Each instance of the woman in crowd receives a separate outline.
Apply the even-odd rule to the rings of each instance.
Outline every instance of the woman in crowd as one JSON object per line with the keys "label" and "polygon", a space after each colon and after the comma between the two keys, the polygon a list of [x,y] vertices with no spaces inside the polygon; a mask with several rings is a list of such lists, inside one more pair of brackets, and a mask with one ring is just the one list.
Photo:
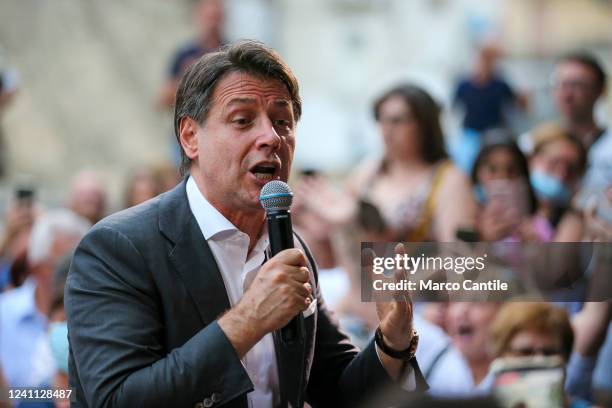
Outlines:
{"label": "woman in crowd", "polygon": [[510,133],[502,129],[496,129],[485,133],[483,146],[476,159],[473,167],[471,176],[474,187],[474,194],[481,208],[477,222],[477,232],[481,241],[496,241],[509,238],[519,240],[527,238],[523,232],[528,231],[535,233],[529,238],[535,238],[540,241],[550,241],[554,235],[552,229],[545,219],[534,217],[537,209],[537,202],[529,181],[529,173],[527,160],[514,141]]}
{"label": "woman in crowd", "polygon": [[566,311],[547,303],[536,303],[515,302],[505,304],[499,311],[491,326],[491,347],[494,357],[526,357],[539,355],[544,356],[558,356],[567,362],[571,353],[574,338],[571,325]]}
{"label": "woman in crowd", "polygon": [[571,190],[548,175],[552,168],[566,176],[565,180],[574,188],[584,167],[584,162],[579,153],[580,144],[574,145],[572,136],[562,133],[550,134],[550,128],[543,128],[533,133],[539,136],[539,143],[529,163],[508,132],[500,129],[486,133],[483,147],[476,159],[472,172],[475,196],[481,207],[477,223],[478,238],[484,241],[496,241],[500,240],[548,242],[553,241],[579,241],[581,232],[579,217],[568,212],[562,218],[559,211],[560,195],[571,197]]}
{"label": "woman in crowd", "polygon": [[414,242],[431,241],[454,241],[457,229],[473,227],[476,209],[467,178],[449,161],[444,146],[444,139],[439,119],[440,108],[427,92],[415,85],[401,85],[386,92],[375,102],[373,111],[384,143],[384,156],[378,160],[364,162],[348,181],[344,192],[338,192],[320,179],[313,179],[303,183],[299,192],[306,198],[308,206],[334,225],[342,227],[358,221],[357,217],[365,211],[377,211],[394,240]]}
{"label": "woman in crowd", "polygon": [[564,242],[577,242],[582,238],[583,232],[582,217],[570,208],[571,201],[579,186],[585,170],[587,158],[585,149],[580,141],[557,124],[549,123],[540,126],[533,130],[534,149],[529,161],[530,175],[531,184],[538,199],[537,213],[546,218],[556,231],[555,241]]}
{"label": "woman in crowd", "polygon": [[378,123],[385,147],[385,153],[381,161],[370,164],[365,164],[349,184],[349,188],[361,201],[369,202],[379,209],[383,218],[399,240],[412,241],[454,241],[457,229],[474,221],[475,206],[469,195],[469,185],[461,172],[449,162],[444,146],[444,139],[439,120],[440,109],[431,96],[421,88],[411,85],[404,85],[392,89],[381,96],[374,104],[374,117]]}
{"label": "woman in crowd", "polygon": [[[521,302],[505,304],[499,311],[491,326],[491,346],[495,358],[532,357],[558,357],[562,367],[566,370],[565,377],[565,392],[573,400],[571,406],[590,406],[580,399],[588,396],[590,389],[590,379],[592,374],[593,366],[589,366],[572,364],[568,367],[573,350],[576,351],[574,334],[567,311],[550,303],[541,302],[537,303]],[[483,389],[492,389],[495,375],[491,372],[483,383]]]}

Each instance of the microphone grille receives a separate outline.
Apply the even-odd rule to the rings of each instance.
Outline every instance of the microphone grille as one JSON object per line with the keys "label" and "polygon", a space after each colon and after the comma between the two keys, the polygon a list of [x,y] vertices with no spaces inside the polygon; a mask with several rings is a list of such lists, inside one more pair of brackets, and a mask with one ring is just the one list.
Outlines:
{"label": "microphone grille", "polygon": [[275,210],[289,210],[292,203],[293,194],[288,184],[279,180],[272,180],[263,186],[260,193],[260,201],[262,206],[266,211]]}

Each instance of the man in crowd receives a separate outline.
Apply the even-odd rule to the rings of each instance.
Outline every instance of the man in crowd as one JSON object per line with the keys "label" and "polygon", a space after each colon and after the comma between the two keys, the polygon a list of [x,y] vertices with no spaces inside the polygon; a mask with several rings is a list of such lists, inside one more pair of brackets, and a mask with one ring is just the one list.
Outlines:
{"label": "man in crowd", "polygon": [[[563,56],[556,65],[553,74],[553,99],[557,110],[560,115],[562,124],[575,136],[581,140],[588,153],[588,166],[583,185],[601,189],[612,184],[612,167],[608,158],[612,155],[612,135],[610,131],[596,122],[594,113],[596,104],[601,97],[605,95],[607,78],[603,67],[596,57],[584,52],[575,52]],[[520,144],[522,149],[527,153],[531,153],[533,146],[533,141],[529,132],[521,136]]]}
{"label": "man in crowd", "polygon": [[193,18],[197,33],[197,38],[177,50],[171,60],[166,80],[160,90],[157,103],[160,108],[169,109],[173,107],[176,92],[179,81],[186,69],[203,55],[219,48],[223,42],[224,5],[222,0],[196,0],[193,10]]}
{"label": "man in crowd", "polygon": [[524,108],[526,104],[525,98],[516,92],[497,69],[497,62],[501,53],[498,47],[493,43],[489,41],[479,48],[476,62],[471,75],[461,80],[455,90],[453,103],[464,110],[463,128],[480,133],[493,128],[506,127],[507,123],[505,115],[507,110],[514,105]]}
{"label": "man in crowd", "polygon": [[462,115],[462,129],[457,140],[450,145],[450,153],[455,163],[467,173],[471,172],[473,163],[482,145],[483,134],[488,130],[498,128],[506,128],[510,125],[509,121],[510,115],[514,108],[524,110],[527,104],[527,99],[510,85],[503,73],[498,69],[497,62],[501,55],[501,51],[493,41],[487,40],[479,47],[477,57],[472,72],[458,82],[453,95],[453,106],[459,109]]}
{"label": "man in crowd", "polygon": [[0,295],[0,367],[6,378],[8,385],[13,387],[40,386],[49,385],[51,372],[45,374],[34,368],[41,363],[37,360],[36,347],[41,337],[45,335],[47,328],[47,318],[53,295],[53,271],[60,258],[73,250],[78,242],[88,230],[90,225],[86,220],[66,209],[51,210],[37,218],[32,228],[27,253],[30,275],[23,285]]}
{"label": "man in crowd", "polygon": [[90,170],[83,170],[76,175],[72,183],[67,202],[67,207],[78,215],[83,217],[93,224],[102,219],[106,214],[107,194],[102,182],[97,174]]}
{"label": "man in crowd", "polygon": [[556,107],[569,131],[580,139],[588,150],[603,133],[605,129],[597,124],[594,117],[595,104],[604,93],[606,86],[606,75],[601,65],[594,56],[584,53],[572,53],[563,57],[556,66],[553,75],[553,96]]}
{"label": "man in crowd", "polygon": [[[205,56],[189,68],[178,87],[174,126],[182,151],[183,166],[191,175],[174,189],[146,203],[111,216],[94,227],[78,246],[65,287],[70,346],[70,381],[76,392],[75,406],[170,406],[209,407],[215,405],[236,407],[303,406],[304,400],[313,406],[353,406],[378,387],[394,383],[398,391],[426,387],[413,356],[418,338],[412,329],[412,306],[410,301],[378,304],[380,323],[377,339],[359,353],[330,317],[317,284],[316,265],[305,244],[269,257],[264,212],[258,199],[262,186],[272,179],[288,180],[294,151],[296,124],[302,112],[296,77],[275,52],[256,42],[244,41]],[[298,313],[304,313],[305,336],[294,343],[285,343],[277,333]]]}

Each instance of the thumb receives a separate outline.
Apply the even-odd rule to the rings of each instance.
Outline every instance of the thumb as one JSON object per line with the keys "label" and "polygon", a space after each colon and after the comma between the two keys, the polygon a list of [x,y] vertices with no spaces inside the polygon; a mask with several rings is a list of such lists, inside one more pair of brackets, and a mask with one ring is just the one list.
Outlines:
{"label": "thumb", "polygon": [[361,249],[361,280],[362,286],[361,290],[362,294],[362,299],[366,299],[371,301],[377,298],[377,292],[373,290],[373,282],[377,279],[377,275],[374,271],[374,262],[376,255],[373,249],[368,247],[366,247]]}
{"label": "thumb", "polygon": [[[406,270],[400,267],[396,267],[394,272],[394,276],[397,282],[398,281],[399,281],[406,278]],[[397,243],[395,247],[394,248],[394,253],[396,256],[398,255],[402,257],[406,254],[406,250],[404,244],[402,243]]]}

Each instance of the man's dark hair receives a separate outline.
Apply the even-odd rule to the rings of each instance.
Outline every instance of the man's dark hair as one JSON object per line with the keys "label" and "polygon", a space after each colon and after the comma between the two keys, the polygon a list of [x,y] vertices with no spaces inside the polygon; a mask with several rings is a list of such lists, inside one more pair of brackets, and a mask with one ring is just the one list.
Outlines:
{"label": "man's dark hair", "polygon": [[418,124],[422,139],[421,141],[422,155],[423,159],[429,163],[434,163],[440,160],[448,157],[445,149],[444,138],[440,122],[440,107],[430,95],[430,94],[418,86],[407,84],[394,87],[375,100],[373,111],[376,121],[380,120],[380,109],[383,103],[389,99],[396,96],[401,97],[410,109]]}
{"label": "man's dark hair", "polygon": [[576,51],[566,54],[560,59],[560,63],[567,62],[576,62],[581,64],[585,66],[591,70],[595,76],[596,82],[597,91],[601,93],[605,90],[607,81],[606,74],[600,61],[592,54],[588,52],[584,51]]}
{"label": "man's dark hair", "polygon": [[[294,117],[297,122],[301,115],[301,102],[297,80],[287,65],[276,52],[257,41],[244,40],[227,45],[215,52],[206,54],[187,69],[182,78],[177,89],[174,118],[174,128],[176,137],[180,147],[180,124],[183,118],[188,117],[200,123],[204,123],[213,103],[212,97],[217,83],[228,74],[235,72],[240,72],[262,78],[278,80],[286,86],[292,101]],[[187,157],[181,145],[181,174],[185,174],[189,168],[191,160]]]}

